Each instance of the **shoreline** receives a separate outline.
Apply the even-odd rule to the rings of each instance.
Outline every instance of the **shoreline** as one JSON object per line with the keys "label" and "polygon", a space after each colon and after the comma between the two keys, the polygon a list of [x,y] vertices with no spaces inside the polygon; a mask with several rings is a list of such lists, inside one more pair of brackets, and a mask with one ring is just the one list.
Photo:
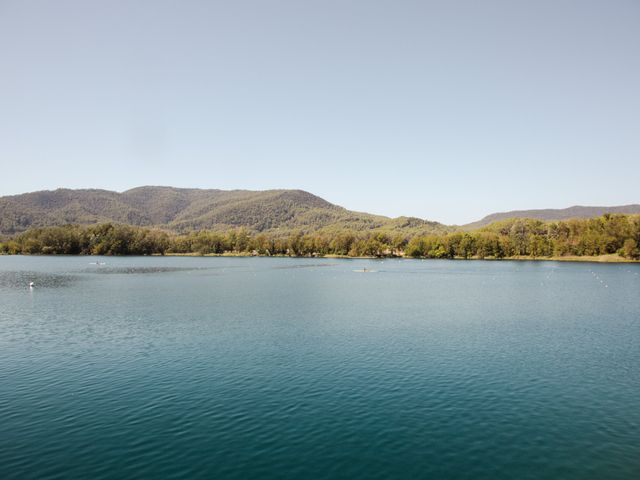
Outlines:
{"label": "shoreline", "polygon": [[[164,256],[185,257],[261,257],[284,258],[310,258],[345,259],[358,259],[381,260],[389,259],[406,260],[441,260],[464,261],[547,261],[600,263],[640,263],[640,260],[628,259],[615,254],[611,254],[596,256],[560,256],[544,257],[516,256],[499,258],[491,257],[468,257],[440,258],[393,256],[384,256],[380,257],[372,256],[354,256],[333,254],[309,256],[304,254],[299,256],[282,254],[270,255],[246,253],[239,253],[227,252],[220,254],[213,253],[203,254],[192,252],[194,253],[165,253]],[[153,256],[162,256],[155,253]]]}
{"label": "shoreline", "polygon": [[[220,254],[212,253],[202,254],[194,252],[186,253],[172,253],[145,255],[107,255],[105,256],[122,257],[133,256],[166,257],[258,257],[312,259],[323,259],[380,260],[392,259],[399,260],[439,260],[462,261],[542,261],[569,262],[592,263],[620,263],[627,264],[640,263],[640,260],[629,259],[613,254],[594,256],[563,256],[541,257],[518,256],[498,258],[492,257],[470,257],[466,258],[460,257],[438,259],[425,257],[387,256],[380,257],[372,256],[353,256],[332,254],[309,256],[301,256],[281,254],[272,255],[245,253],[241,252],[235,253],[231,252],[227,252]],[[6,254],[2,253],[0,257],[5,256],[31,256],[35,257],[80,256],[92,257],[102,255],[44,254]]]}

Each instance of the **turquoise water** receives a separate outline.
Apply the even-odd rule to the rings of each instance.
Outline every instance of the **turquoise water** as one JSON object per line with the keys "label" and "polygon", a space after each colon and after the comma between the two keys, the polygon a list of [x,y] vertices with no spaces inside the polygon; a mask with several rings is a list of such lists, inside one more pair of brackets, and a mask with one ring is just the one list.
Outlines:
{"label": "turquoise water", "polygon": [[259,478],[633,479],[640,478],[640,265],[528,262],[231,258],[109,258],[77,257],[0,257],[0,479]]}

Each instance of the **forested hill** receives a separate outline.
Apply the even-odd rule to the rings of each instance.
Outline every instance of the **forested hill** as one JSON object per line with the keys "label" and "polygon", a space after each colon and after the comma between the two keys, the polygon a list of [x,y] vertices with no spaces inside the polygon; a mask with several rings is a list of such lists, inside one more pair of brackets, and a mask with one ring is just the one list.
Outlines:
{"label": "forested hill", "polygon": [[415,218],[401,217],[395,219],[347,210],[310,193],[299,190],[269,190],[265,191],[198,189],[147,186],[132,189],[121,193],[107,190],[89,189],[82,190],[60,189],[0,197],[0,234],[9,235],[22,232],[34,227],[55,226],[70,224],[86,225],[109,222],[138,226],[156,227],[181,233],[198,230],[226,231],[244,226],[252,231],[288,234],[293,231],[332,233],[344,230],[361,231],[400,231],[419,234],[440,233],[452,230],[444,225]]}
{"label": "forested hill", "polygon": [[636,214],[640,214],[640,204],[634,204],[630,205],[606,207],[602,206],[574,206],[563,209],[518,210],[491,214],[478,221],[463,226],[464,230],[471,230],[479,228],[498,221],[515,218],[527,218],[551,221],[565,220],[579,218],[589,218],[598,217],[607,213]]}

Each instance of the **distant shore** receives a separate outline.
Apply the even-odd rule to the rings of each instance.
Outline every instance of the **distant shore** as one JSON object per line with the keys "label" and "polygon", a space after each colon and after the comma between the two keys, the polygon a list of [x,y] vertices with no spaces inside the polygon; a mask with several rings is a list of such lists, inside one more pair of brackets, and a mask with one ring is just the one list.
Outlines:
{"label": "distant shore", "polygon": [[440,260],[463,261],[545,261],[570,262],[609,263],[640,263],[640,260],[629,259],[615,254],[611,254],[595,256],[557,256],[545,257],[515,256],[498,258],[494,257],[487,257],[481,258],[476,256],[465,258],[461,257],[447,258],[411,257],[402,255],[388,256],[356,256],[329,254],[323,255],[297,255],[278,254],[270,255],[245,252],[226,252],[221,254],[211,253],[202,254],[197,252],[183,253],[176,253],[168,252],[164,254],[138,255],[96,255],[74,254],[14,254],[0,253],[0,257],[5,256],[29,256],[38,257],[75,256],[102,256],[125,257],[129,256],[172,257],[256,257],[279,258],[289,258],[344,259],[353,259],[386,260],[390,259],[405,260]]}
{"label": "distant shore", "polygon": [[36,228],[8,237],[0,237],[0,253],[20,254],[151,255],[175,254],[196,255],[321,257],[332,258],[358,258],[485,259],[564,261],[607,263],[630,262],[640,260],[640,215],[605,215],[599,218],[576,220],[564,222],[545,222],[529,219],[514,219],[495,223],[480,230],[468,232],[422,232],[401,228],[387,231],[338,229],[334,232],[304,231],[254,232],[242,227],[221,231],[202,230],[179,234],[156,229],[117,224],[75,225]]}
{"label": "distant shore", "polygon": [[[606,254],[608,255],[590,256],[562,256],[542,257],[520,256],[505,257],[501,258],[489,257],[482,258],[478,257],[471,257],[465,258],[461,257],[449,258],[444,258],[440,260],[465,261],[476,261],[480,260],[493,261],[549,261],[572,262],[611,263],[640,263],[640,260],[636,260],[625,258],[615,254]],[[229,252],[221,254],[177,253],[165,253],[164,256],[187,257],[261,257],[284,258],[315,258],[338,259],[359,259],[382,260],[388,259],[409,260],[439,260],[437,259],[423,257],[389,256],[378,257],[372,256],[353,256],[332,254],[312,256],[300,256],[279,254],[277,255],[267,255],[247,253],[243,252],[237,253],[232,253]]]}

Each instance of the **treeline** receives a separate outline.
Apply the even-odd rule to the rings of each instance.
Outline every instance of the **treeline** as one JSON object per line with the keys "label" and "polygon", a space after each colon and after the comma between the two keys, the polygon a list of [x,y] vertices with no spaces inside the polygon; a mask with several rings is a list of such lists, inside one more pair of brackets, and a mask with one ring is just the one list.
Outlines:
{"label": "treeline", "polygon": [[396,234],[344,231],[328,234],[299,232],[283,236],[255,233],[242,227],[225,233],[202,231],[179,235],[146,228],[111,224],[38,228],[0,241],[0,253],[11,254],[158,255],[171,254],[230,254],[313,256],[335,255],[356,256],[405,256],[421,258],[485,258],[585,256],[615,254],[632,259],[640,259],[640,215],[605,215],[597,218],[552,222],[528,219],[514,219],[495,223],[474,232],[460,231],[438,235],[416,236]]}
{"label": "treeline", "polygon": [[0,242],[0,253],[17,254],[61,254],[84,255],[142,255],[165,254],[171,246],[173,240],[167,233],[162,231],[124,225],[116,225],[108,223],[91,226],[81,226],[69,225],[57,227],[47,227],[31,229],[23,233]]}
{"label": "treeline", "polygon": [[183,235],[169,234],[163,231],[139,227],[107,223],[93,226],[80,226],[72,225],[31,229],[23,233],[0,241],[0,253],[9,254],[68,254],[91,255],[162,255],[171,253],[184,254],[223,254],[227,253],[267,255],[318,256],[331,254],[357,256],[377,256],[400,255],[408,240],[405,236],[398,235],[392,239],[386,234],[365,235],[348,231],[331,234],[311,234],[295,233],[283,236],[277,236],[260,233],[256,234],[243,227],[222,233],[213,231],[199,231]]}
{"label": "treeline", "polygon": [[405,251],[406,256],[432,258],[505,258],[523,256],[537,257],[592,256],[611,254],[618,254],[624,257],[634,259],[640,258],[640,215],[606,214],[597,218],[547,222],[531,219],[514,219],[497,222],[474,232],[458,232],[443,236],[433,236],[415,237],[410,240]]}

